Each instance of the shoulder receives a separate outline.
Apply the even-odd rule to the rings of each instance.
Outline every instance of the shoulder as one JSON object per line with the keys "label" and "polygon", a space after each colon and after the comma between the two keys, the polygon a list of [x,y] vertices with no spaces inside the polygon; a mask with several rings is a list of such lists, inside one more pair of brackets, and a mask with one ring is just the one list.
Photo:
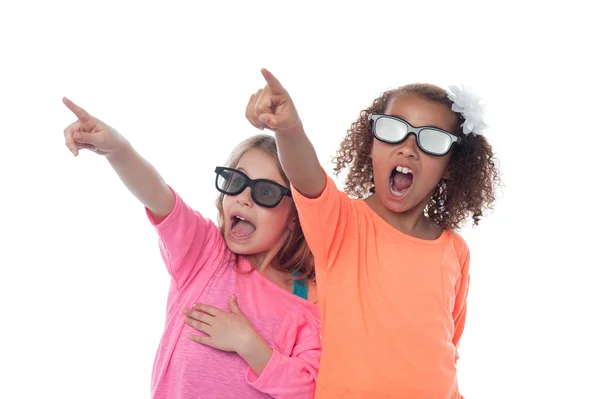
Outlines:
{"label": "shoulder", "polygon": [[448,235],[448,239],[451,244],[456,248],[458,254],[466,251],[470,250],[466,241],[459,233],[454,230],[446,230],[444,233]]}
{"label": "shoulder", "polygon": [[318,205],[338,205],[341,203],[349,202],[349,198],[338,186],[331,176],[323,170],[325,177],[325,185],[321,193],[315,197],[307,197],[297,190],[295,186],[291,186],[292,195],[298,207],[308,207]]}
{"label": "shoulder", "polygon": [[460,234],[453,230],[448,230],[444,232],[448,235],[448,243],[452,246],[452,250],[453,250],[460,265],[461,269],[468,268],[470,260],[470,250],[464,238]]}

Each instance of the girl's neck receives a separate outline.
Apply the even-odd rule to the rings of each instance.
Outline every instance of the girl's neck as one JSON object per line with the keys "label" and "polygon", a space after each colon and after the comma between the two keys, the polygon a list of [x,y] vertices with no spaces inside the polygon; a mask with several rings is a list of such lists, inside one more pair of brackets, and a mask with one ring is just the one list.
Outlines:
{"label": "girl's neck", "polygon": [[250,262],[256,270],[273,283],[287,291],[291,291],[293,288],[293,282],[290,276],[286,273],[279,270],[276,256],[278,251],[267,251],[265,252],[248,256]]}
{"label": "girl's neck", "polygon": [[[288,292],[294,292],[294,280],[290,274],[279,270],[277,262],[276,256],[268,256],[268,253],[262,253],[248,256],[248,259],[255,269],[271,282]],[[308,301],[314,304],[318,303],[318,294],[316,289],[316,285],[314,281],[308,281]]]}
{"label": "girl's neck", "polygon": [[264,275],[266,271],[270,269],[277,270],[279,265],[278,266],[277,254],[280,250],[273,248],[266,251],[259,253],[248,255],[247,256],[251,263],[260,273]]}
{"label": "girl's neck", "polygon": [[365,199],[365,203],[387,223],[399,231],[410,236],[426,240],[435,240],[441,235],[442,229],[424,215],[424,210],[429,200],[426,199],[416,206],[404,212],[394,212],[388,209],[380,200],[376,193]]}

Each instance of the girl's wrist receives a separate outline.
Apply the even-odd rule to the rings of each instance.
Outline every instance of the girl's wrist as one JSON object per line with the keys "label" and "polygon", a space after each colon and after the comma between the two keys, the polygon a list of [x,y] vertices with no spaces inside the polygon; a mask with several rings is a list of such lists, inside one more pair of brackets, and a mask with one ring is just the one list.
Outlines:
{"label": "girl's wrist", "polygon": [[247,336],[240,340],[240,342],[236,351],[255,373],[256,375],[260,375],[268,363],[272,355],[273,350],[265,340],[253,329]]}
{"label": "girl's wrist", "polygon": [[262,345],[262,341],[264,341],[257,332],[253,329],[249,329],[249,331],[241,337],[241,338],[238,342],[238,346],[235,351],[242,357],[246,356],[251,355],[254,349]]}
{"label": "girl's wrist", "polygon": [[135,151],[133,147],[130,142],[126,139],[122,137],[122,142],[119,147],[110,152],[106,154],[106,158],[110,161],[117,161],[124,158],[130,157]]}
{"label": "girl's wrist", "polygon": [[285,129],[277,129],[276,133],[282,135],[294,137],[301,136],[299,135],[305,134],[303,126],[301,119],[297,118],[299,119],[291,126]]}

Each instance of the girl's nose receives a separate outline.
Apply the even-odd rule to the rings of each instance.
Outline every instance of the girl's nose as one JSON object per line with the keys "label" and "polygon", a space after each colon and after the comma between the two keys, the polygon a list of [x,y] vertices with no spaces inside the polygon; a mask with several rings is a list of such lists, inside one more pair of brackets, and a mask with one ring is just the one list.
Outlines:
{"label": "girl's nose", "polygon": [[250,187],[246,187],[241,193],[236,196],[236,202],[241,206],[251,206],[253,203],[251,196],[251,189]]}
{"label": "girl's nose", "polygon": [[407,158],[418,158],[418,147],[415,134],[411,134],[407,139],[398,146],[398,154],[400,154]]}

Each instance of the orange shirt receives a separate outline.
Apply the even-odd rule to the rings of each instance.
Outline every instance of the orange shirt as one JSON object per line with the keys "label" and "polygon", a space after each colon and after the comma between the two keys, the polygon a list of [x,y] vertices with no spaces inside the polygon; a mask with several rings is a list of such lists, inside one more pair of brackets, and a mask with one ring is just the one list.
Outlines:
{"label": "orange shirt", "polygon": [[301,224],[310,247],[315,257],[322,322],[323,348],[315,398],[361,398],[376,399],[381,398],[456,399],[461,397],[458,390],[456,367],[458,342],[464,327],[469,276],[469,250],[463,239],[453,231],[445,231],[438,239],[431,241],[414,238],[398,231],[381,218],[362,201],[351,199],[337,189],[332,179],[328,175],[325,190],[318,198],[310,199],[293,190]]}

